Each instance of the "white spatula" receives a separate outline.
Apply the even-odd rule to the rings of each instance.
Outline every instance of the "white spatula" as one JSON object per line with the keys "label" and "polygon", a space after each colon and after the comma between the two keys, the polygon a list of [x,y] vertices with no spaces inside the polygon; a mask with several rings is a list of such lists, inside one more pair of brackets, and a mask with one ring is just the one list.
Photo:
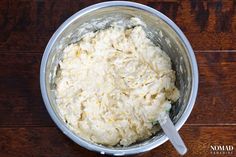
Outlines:
{"label": "white spatula", "polygon": [[167,136],[172,144],[178,152],[179,154],[184,155],[187,151],[187,149],[184,143],[176,129],[174,125],[169,117],[170,116],[166,116],[164,120],[158,119],[159,123],[160,123],[160,125],[164,132]]}

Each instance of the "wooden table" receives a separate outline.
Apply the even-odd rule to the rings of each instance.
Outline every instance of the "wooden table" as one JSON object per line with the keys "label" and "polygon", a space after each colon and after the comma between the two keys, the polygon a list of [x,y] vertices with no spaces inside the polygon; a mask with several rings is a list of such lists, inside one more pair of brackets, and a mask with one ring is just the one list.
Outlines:
{"label": "wooden table", "polygon": [[[73,14],[83,8],[99,1],[53,0],[38,0],[34,1],[28,0],[1,0],[0,3],[0,157],[27,157],[31,156],[66,157],[83,157],[102,156],[87,150],[74,143],[61,132],[52,121],[47,112],[40,94],[39,79],[39,73],[41,57],[48,41],[60,24]],[[203,157],[211,156],[211,145],[233,145],[234,149],[233,154],[216,156],[236,156],[236,70],[236,2],[212,0],[202,2],[193,0],[163,0],[159,1],[151,0],[139,0],[138,2],[148,5],[160,11],[165,14],[175,22],[183,31],[192,45],[198,62],[200,79],[198,97],[192,113],[185,125],[181,128],[180,132],[189,150],[186,156]],[[141,157],[174,156],[179,156],[169,142],[168,142],[151,151],[136,156]]]}

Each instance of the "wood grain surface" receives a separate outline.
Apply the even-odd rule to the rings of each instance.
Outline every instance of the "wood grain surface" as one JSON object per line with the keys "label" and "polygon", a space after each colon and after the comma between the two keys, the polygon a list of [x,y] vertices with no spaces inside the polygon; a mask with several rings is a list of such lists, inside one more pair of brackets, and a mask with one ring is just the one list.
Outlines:
{"label": "wood grain surface", "polygon": [[[69,17],[81,9],[93,4],[102,1],[98,0],[93,1],[85,0],[78,1],[74,0],[1,0],[0,3],[0,113],[0,157],[74,157],[72,156],[80,157],[84,156],[89,157],[102,155],[89,151],[74,143],[61,132],[52,121],[46,110],[41,96],[39,84],[39,72],[42,55],[48,41],[57,28]],[[194,108],[188,120],[180,132],[189,150],[185,156],[201,157],[216,156],[236,156],[236,150],[232,154],[211,154],[210,145],[232,145],[236,148],[236,47],[236,0],[181,0],[138,0],[137,2],[150,6],[162,12],[174,21],[183,31],[189,40],[194,50],[197,59],[199,70],[199,88],[198,97]],[[179,156],[169,142],[166,143],[155,149],[145,153],[136,155],[138,157]]]}
{"label": "wood grain surface", "polygon": [[[55,157],[87,157],[97,156],[101,157],[105,156],[94,152],[89,151],[79,146],[70,140],[61,132],[57,128],[53,127],[11,127],[9,128],[5,127],[0,129],[0,139],[1,157],[10,156],[25,157],[32,156]],[[223,142],[231,145],[233,137],[236,138],[235,131],[236,133],[236,127],[224,126],[216,126],[212,127],[206,126],[197,126],[185,125],[180,131],[182,137],[186,142],[188,148],[188,152],[185,156],[204,157],[212,156],[210,148],[210,144],[220,144]],[[133,157],[159,157],[166,156],[170,157],[175,156],[179,156],[173,147],[170,142],[167,142],[161,146],[156,148],[151,151],[141,154],[130,156]],[[226,156],[231,156],[234,154],[227,154]],[[224,134],[224,136],[221,135]]]}

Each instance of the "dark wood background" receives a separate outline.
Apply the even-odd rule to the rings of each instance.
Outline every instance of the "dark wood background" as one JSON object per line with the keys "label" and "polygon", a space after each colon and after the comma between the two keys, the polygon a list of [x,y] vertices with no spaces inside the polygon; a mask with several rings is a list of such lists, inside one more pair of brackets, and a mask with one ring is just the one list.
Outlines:
{"label": "dark wood background", "polygon": [[[83,157],[102,156],[87,150],[74,143],[63,134],[55,125],[52,121],[47,112],[41,97],[39,85],[39,71],[41,58],[47,43],[54,32],[60,24],[73,14],[83,8],[90,5],[102,1],[75,0],[0,0],[0,157],[27,157],[31,156],[56,157]],[[192,113],[185,125],[181,128],[180,132],[189,150],[186,156],[200,156],[204,157],[211,156],[210,151],[210,145],[233,145],[236,150],[236,57],[236,1],[210,0],[204,1],[198,0],[139,0],[138,2],[148,5],[160,11],[165,14],[175,22],[183,31],[192,45],[198,62],[200,79],[198,97]],[[166,143],[151,151],[135,156],[139,157],[179,156],[169,142]],[[229,155],[216,155],[219,156],[236,156],[235,149],[234,153]]]}

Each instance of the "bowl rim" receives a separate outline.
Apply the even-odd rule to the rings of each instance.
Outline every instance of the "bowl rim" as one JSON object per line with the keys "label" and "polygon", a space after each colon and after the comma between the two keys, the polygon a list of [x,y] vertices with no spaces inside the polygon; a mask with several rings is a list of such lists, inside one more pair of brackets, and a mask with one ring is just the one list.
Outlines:
{"label": "bowl rim", "polygon": [[188,57],[192,71],[192,86],[190,96],[184,112],[175,125],[176,129],[179,130],[183,126],[190,114],[193,108],[197,95],[199,78],[198,77],[198,71],[197,62],[192,48],[188,40],[178,26],[171,20],[166,16],[160,12],[152,8],[142,4],[134,2],[124,1],[112,1],[110,2],[103,2],[92,5],[81,10],[77,12],[66,20],[56,31],[51,38],[48,43],[42,57],[40,69],[40,84],[41,92],[43,100],[48,112],[53,120],[63,133],[76,143],[85,148],[94,151],[99,152],[102,154],[109,154],[118,156],[135,154],[148,151],[155,148],[159,146],[168,140],[168,137],[165,135],[161,136],[159,139],[141,146],[135,148],[123,149],[114,149],[97,145],[90,143],[83,139],[78,136],[74,133],[66,126],[62,122],[56,114],[50,104],[49,98],[47,93],[46,84],[46,69],[48,57],[53,46],[56,40],[63,31],[68,26],[78,18],[92,11],[99,9],[110,7],[118,7],[116,6],[125,7],[130,7],[143,10],[148,12],[157,16],[169,25],[177,34],[187,50]]}

